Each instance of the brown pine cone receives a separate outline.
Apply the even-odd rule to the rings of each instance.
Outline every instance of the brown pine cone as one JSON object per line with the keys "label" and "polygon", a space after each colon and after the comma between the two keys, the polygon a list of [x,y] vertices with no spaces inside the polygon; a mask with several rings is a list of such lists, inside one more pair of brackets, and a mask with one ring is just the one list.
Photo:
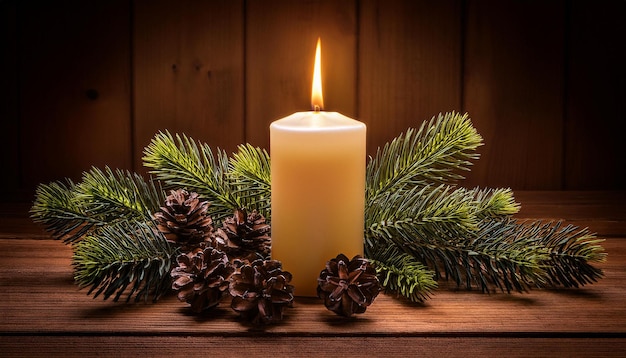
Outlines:
{"label": "brown pine cone", "polygon": [[259,259],[248,264],[244,264],[238,273],[232,275],[229,290],[232,297],[231,307],[254,324],[264,324],[280,321],[283,317],[283,309],[291,305],[293,301],[293,286],[289,284],[292,277],[290,273],[282,270],[280,261],[274,260],[263,260]]}
{"label": "brown pine cone", "polygon": [[160,211],[154,214],[157,224],[158,230],[163,233],[167,240],[182,247],[184,251],[190,251],[194,248],[199,247],[205,240],[209,240],[210,233],[213,231],[212,220],[207,211],[210,204],[208,201],[200,201],[197,193],[193,192],[189,193],[183,189],[172,190],[170,195],[166,199],[165,206],[160,208]]}
{"label": "brown pine cone", "polygon": [[373,301],[380,291],[380,284],[375,270],[370,264],[368,260],[358,255],[350,261],[344,254],[339,254],[337,257],[327,262],[326,267],[320,274],[317,291],[320,298],[324,299],[325,307],[339,315],[349,317],[356,313],[364,313],[366,309]]}
{"label": "brown pine cone", "polygon": [[171,276],[174,280],[171,288],[178,292],[178,297],[180,301],[185,301],[191,305],[191,310],[197,313],[215,306],[218,304],[229,285],[229,280],[235,269],[224,252],[209,247],[204,249],[198,248],[191,252],[179,255],[177,259],[178,266],[173,268],[171,272]]}
{"label": "brown pine cone", "polygon": [[264,258],[269,257],[271,245],[270,230],[270,225],[265,222],[265,218],[255,210],[248,214],[245,209],[237,209],[232,217],[225,219],[222,228],[215,231],[213,239],[217,247],[225,251],[232,257],[247,257],[251,254],[258,254]]}

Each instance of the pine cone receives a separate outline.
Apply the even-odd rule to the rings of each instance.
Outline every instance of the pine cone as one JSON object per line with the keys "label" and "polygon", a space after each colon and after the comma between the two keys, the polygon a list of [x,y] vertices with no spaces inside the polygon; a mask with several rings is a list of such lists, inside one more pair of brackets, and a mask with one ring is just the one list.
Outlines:
{"label": "pine cone", "polygon": [[259,259],[241,267],[240,272],[232,275],[229,290],[232,297],[231,307],[255,324],[276,322],[282,319],[284,307],[291,306],[293,300],[293,286],[288,284],[292,277],[290,273],[282,270],[280,261],[274,260],[263,260]]}
{"label": "pine cone", "polygon": [[326,307],[337,314],[348,317],[356,313],[364,313],[366,309],[373,301],[380,291],[380,284],[375,270],[370,264],[368,260],[357,255],[350,261],[344,254],[339,254],[337,257],[328,261],[324,270],[322,270],[318,279],[318,296],[323,299]]}
{"label": "pine cone", "polygon": [[265,222],[265,218],[255,210],[248,214],[245,209],[237,209],[232,217],[225,219],[222,228],[215,231],[214,236],[214,241],[217,247],[224,250],[232,257],[245,257],[251,254],[258,254],[265,258],[269,256],[271,245],[271,239],[269,235],[270,229],[270,225]]}
{"label": "pine cone", "polygon": [[206,309],[216,306],[221,299],[229,284],[229,279],[235,269],[224,252],[209,247],[204,249],[198,248],[191,252],[179,255],[177,259],[178,266],[172,269],[171,276],[174,280],[171,288],[177,291],[179,300],[189,302],[192,311],[198,313]]}
{"label": "pine cone", "polygon": [[163,233],[168,241],[183,247],[183,251],[190,251],[194,248],[199,247],[202,242],[208,239],[211,232],[213,231],[212,220],[207,211],[210,204],[208,201],[199,201],[197,193],[193,192],[189,193],[183,189],[172,190],[170,195],[166,198],[165,206],[160,208],[160,211],[154,214],[157,224],[158,230]]}

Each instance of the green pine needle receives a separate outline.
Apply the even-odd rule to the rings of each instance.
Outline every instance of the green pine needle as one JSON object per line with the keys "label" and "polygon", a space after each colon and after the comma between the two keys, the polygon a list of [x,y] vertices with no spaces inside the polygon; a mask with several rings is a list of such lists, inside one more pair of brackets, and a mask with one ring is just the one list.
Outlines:
{"label": "green pine needle", "polygon": [[269,222],[271,218],[271,177],[270,158],[268,153],[262,149],[248,144],[238,146],[238,151],[234,154],[230,161],[230,171],[233,182],[236,187],[234,194],[238,196],[238,201],[242,207],[251,208],[256,208]]}
{"label": "green pine needle", "polygon": [[367,178],[366,195],[369,202],[376,201],[381,194],[388,194],[406,187],[422,187],[438,183],[448,183],[464,178],[457,171],[469,170],[470,161],[479,158],[475,151],[482,143],[482,138],[473,126],[467,114],[451,112],[437,117],[423,123],[419,130],[409,129],[405,134],[401,134],[382,148],[378,150],[375,157],[371,159],[367,166]]}
{"label": "green pine needle", "polygon": [[430,270],[413,256],[403,252],[397,248],[394,244],[388,242],[388,246],[378,254],[379,259],[373,260],[373,264],[383,287],[388,291],[393,292],[406,298],[413,302],[421,302],[428,298],[437,287],[437,283],[434,278],[434,272]]}
{"label": "green pine needle", "polygon": [[170,271],[175,251],[155,228],[145,223],[120,222],[116,224],[105,226],[98,232],[88,236],[76,245],[73,260],[73,264],[75,271],[75,281],[81,288],[89,287],[88,295],[94,293],[94,298],[102,295],[105,300],[113,296],[113,301],[117,301],[123,294],[127,295],[127,302],[134,296],[135,301],[146,300],[151,297],[154,302],[162,295],[170,290]]}
{"label": "green pine needle", "polygon": [[106,224],[99,218],[90,216],[85,210],[81,201],[77,199],[76,186],[69,178],[65,183],[59,181],[46,184],[40,184],[36,190],[36,197],[33,205],[29,211],[34,222],[42,224],[47,231],[49,231],[54,238],[62,240],[67,243],[75,242],[96,228]]}
{"label": "green pine needle", "polygon": [[515,202],[512,190],[508,188],[490,189],[481,189],[477,188],[467,191],[467,195],[474,196],[473,210],[472,208],[473,214],[477,219],[494,218],[511,215],[518,213],[520,209],[520,205]]}
{"label": "green pine needle", "polygon": [[151,216],[159,207],[164,200],[164,195],[161,189],[152,182],[147,182],[139,175],[131,172],[118,170],[114,172],[108,167],[103,170],[94,167],[88,172],[84,173],[82,183],[76,184],[68,180],[66,184],[59,182],[39,185],[36,192],[36,199],[30,211],[34,221],[42,223],[55,239],[62,239],[67,243],[76,242],[86,235],[95,231],[104,226],[113,224],[118,221],[126,221],[131,220],[148,221],[153,220]]}
{"label": "green pine needle", "polygon": [[94,167],[83,175],[83,180],[76,188],[76,198],[84,207],[86,213],[110,224],[118,220],[131,220],[148,221],[152,219],[152,214],[157,211],[164,201],[165,196],[161,188],[156,186],[153,181],[147,182],[138,174],[120,170],[113,171],[107,167],[103,170]]}
{"label": "green pine needle", "polygon": [[[519,224],[519,226],[528,227],[529,235],[539,238],[540,242],[545,246],[550,257],[543,262],[546,271],[544,281],[548,287],[578,287],[595,282],[603,276],[603,271],[590,264],[605,262],[607,254],[601,244],[605,240],[599,239],[586,228],[582,229],[572,225],[563,226],[562,222],[552,223],[544,223],[540,221]],[[524,232],[518,228],[513,229]]]}
{"label": "green pine needle", "polygon": [[234,210],[243,206],[243,202],[235,195],[236,188],[233,187],[229,177],[229,160],[225,152],[218,150],[216,155],[207,144],[199,145],[192,139],[184,135],[176,135],[176,139],[168,132],[159,132],[144,150],[143,162],[146,167],[152,168],[151,173],[155,175],[158,179],[163,181],[165,187],[169,189],[185,188],[190,191],[194,191],[212,203],[208,210],[215,221],[218,222],[231,215]]}

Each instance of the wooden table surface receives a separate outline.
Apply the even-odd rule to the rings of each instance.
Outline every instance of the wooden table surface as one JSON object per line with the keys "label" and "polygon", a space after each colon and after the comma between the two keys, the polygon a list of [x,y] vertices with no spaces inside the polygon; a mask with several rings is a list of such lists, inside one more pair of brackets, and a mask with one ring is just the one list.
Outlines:
{"label": "wooden table surface", "polygon": [[568,223],[589,228],[603,238],[608,260],[599,266],[605,271],[605,277],[597,283],[580,289],[546,290],[537,289],[521,294],[482,294],[443,286],[424,304],[413,304],[382,293],[365,313],[347,321],[326,310],[319,299],[297,298],[281,324],[256,328],[240,320],[226,302],[209,315],[195,316],[188,313],[185,305],[171,295],[154,304],[127,304],[93,299],[73,284],[70,248],[61,242],[52,240],[39,227],[32,224],[27,215],[28,205],[0,205],[0,356],[157,356],[384,356],[521,356],[626,356],[626,196],[626,192],[516,192],[516,198],[523,206],[518,218],[564,219]]}

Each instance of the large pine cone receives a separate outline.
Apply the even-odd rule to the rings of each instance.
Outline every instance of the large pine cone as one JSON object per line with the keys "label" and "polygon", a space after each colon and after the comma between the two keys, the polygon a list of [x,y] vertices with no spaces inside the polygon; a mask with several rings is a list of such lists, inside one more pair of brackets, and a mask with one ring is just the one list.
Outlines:
{"label": "large pine cone", "polygon": [[171,287],[176,291],[178,291],[178,300],[185,301],[191,305],[191,310],[197,313],[217,305],[223,296],[229,285],[229,280],[235,269],[224,252],[209,247],[204,249],[198,248],[191,252],[182,254],[177,257],[178,266],[173,268],[171,272],[171,276],[174,280]]}
{"label": "large pine cone", "polygon": [[348,317],[356,313],[364,313],[366,309],[373,301],[380,291],[380,284],[375,270],[370,264],[368,260],[358,255],[350,261],[344,254],[339,254],[337,257],[328,261],[324,270],[322,270],[318,279],[318,296],[323,299],[326,307],[337,314]]}
{"label": "large pine cone", "polygon": [[211,232],[213,231],[212,220],[207,211],[210,204],[208,201],[200,201],[197,193],[193,192],[189,193],[183,189],[172,190],[170,195],[166,199],[165,206],[160,208],[160,211],[154,214],[157,224],[158,230],[163,233],[167,240],[183,248],[183,251],[190,251],[194,248],[199,247],[201,243],[209,239]]}
{"label": "large pine cone", "polygon": [[232,217],[225,219],[222,228],[215,231],[214,236],[214,241],[217,247],[226,251],[232,257],[247,257],[251,254],[258,254],[264,258],[269,257],[271,246],[270,229],[270,225],[266,223],[265,218],[255,210],[248,214],[245,209],[237,209]]}
{"label": "large pine cone", "polygon": [[290,273],[282,270],[280,261],[274,260],[263,260],[259,259],[241,267],[240,272],[232,275],[229,290],[232,297],[231,307],[254,324],[263,324],[275,322],[283,319],[283,308],[291,306],[294,298],[293,293],[293,286],[289,284],[292,277]]}

